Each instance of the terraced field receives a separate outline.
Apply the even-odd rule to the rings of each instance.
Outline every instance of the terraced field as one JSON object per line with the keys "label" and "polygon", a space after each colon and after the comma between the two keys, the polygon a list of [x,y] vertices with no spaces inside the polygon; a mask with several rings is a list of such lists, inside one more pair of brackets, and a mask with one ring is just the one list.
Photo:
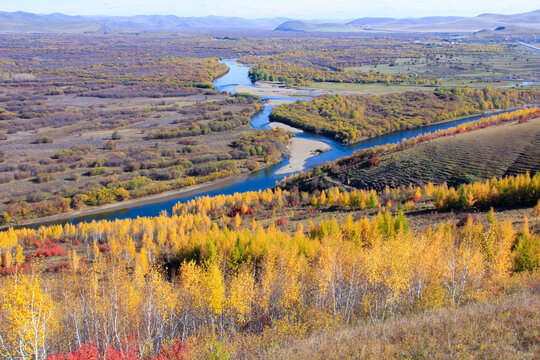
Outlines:
{"label": "terraced field", "polygon": [[344,166],[339,169],[328,174],[330,182],[338,182],[360,188],[374,188],[378,190],[384,189],[386,185],[393,187],[412,184],[421,185],[430,181],[434,183],[446,182],[452,186],[478,179],[490,178],[494,176],[513,175],[528,171],[532,173],[540,170],[540,119],[535,119],[527,123],[519,124],[515,123],[438,139],[401,151],[383,156],[379,165],[370,167],[368,163],[360,163]]}

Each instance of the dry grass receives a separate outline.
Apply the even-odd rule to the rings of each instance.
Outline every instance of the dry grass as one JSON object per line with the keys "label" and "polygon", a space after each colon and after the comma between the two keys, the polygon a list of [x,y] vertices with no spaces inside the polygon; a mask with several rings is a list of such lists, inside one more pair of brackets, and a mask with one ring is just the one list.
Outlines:
{"label": "dry grass", "polygon": [[461,308],[439,310],[423,314],[397,318],[381,323],[366,323],[353,327],[346,327],[320,333],[267,350],[259,354],[259,359],[453,359],[540,359],[540,283],[536,283],[531,289],[490,302],[478,304],[471,304]]}

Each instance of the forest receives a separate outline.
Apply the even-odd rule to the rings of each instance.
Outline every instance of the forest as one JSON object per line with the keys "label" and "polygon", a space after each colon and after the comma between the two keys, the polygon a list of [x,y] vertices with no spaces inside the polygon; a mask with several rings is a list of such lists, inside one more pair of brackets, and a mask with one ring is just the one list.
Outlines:
{"label": "forest", "polygon": [[431,93],[417,92],[408,92],[396,94],[380,95],[325,95],[309,101],[298,101],[293,104],[280,105],[273,110],[271,116],[271,120],[285,123],[313,133],[321,134],[332,137],[346,144],[354,143],[366,138],[377,136],[386,133],[418,127],[458,117],[471,115],[495,110],[522,106],[528,104],[537,104],[540,99],[540,92],[535,90],[493,89],[476,90],[465,88],[454,88],[452,89],[438,89]]}
{"label": "forest", "polygon": [[[375,66],[385,64],[396,65],[396,61],[403,59],[416,59],[410,62],[412,66],[421,59],[436,61],[461,57],[473,57],[479,59],[502,55],[504,51],[509,51],[508,46],[496,44],[455,44],[445,43],[439,44],[411,43],[388,40],[381,40],[373,42],[366,42],[360,41],[347,48],[333,49],[329,48],[323,49],[297,50],[285,52],[276,55],[259,57],[244,57],[239,60],[254,67],[250,71],[250,76],[253,81],[275,81],[291,86],[305,86],[315,82],[358,83],[362,84],[371,83],[403,83],[419,85],[435,86],[441,82],[435,74],[421,76],[417,74],[399,73],[390,74],[379,71],[375,68],[367,71],[359,71],[364,66]],[[454,64],[455,70],[465,70]]]}
{"label": "forest", "polygon": [[[458,189],[429,185],[423,188],[391,189],[386,193],[356,191],[350,192],[334,188],[318,194],[308,194],[278,189],[210,198],[201,198],[176,206],[172,216],[60,225],[46,227],[13,229],[0,233],[3,281],[0,293],[0,327],[2,352],[7,358],[76,359],[100,356],[109,359],[177,359],[207,357],[249,358],[260,352],[271,351],[272,343],[302,338],[312,332],[346,324],[377,322],[407,314],[418,314],[438,308],[457,307],[488,301],[496,296],[506,296],[511,282],[519,281],[526,288],[532,279],[522,276],[540,267],[540,237],[531,231],[525,214],[518,229],[509,221],[499,221],[493,210],[503,206],[529,207],[529,216],[540,216],[540,174],[511,177],[476,183]],[[475,216],[465,216],[458,224],[444,221],[420,230],[411,227],[402,207],[389,204],[394,201],[432,201],[442,212],[450,209],[493,208],[482,222]],[[311,209],[328,212],[320,222],[286,224],[295,212]],[[349,213],[339,219],[331,217],[337,209],[365,209],[363,213]],[[283,218],[264,224],[268,210]],[[534,342],[526,342],[521,351],[527,351]]]}

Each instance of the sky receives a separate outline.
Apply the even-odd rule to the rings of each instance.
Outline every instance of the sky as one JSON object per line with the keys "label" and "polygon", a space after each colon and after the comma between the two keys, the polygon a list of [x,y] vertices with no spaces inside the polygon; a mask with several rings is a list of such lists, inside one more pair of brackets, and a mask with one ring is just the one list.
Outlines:
{"label": "sky", "polygon": [[410,0],[257,0],[68,0],[0,0],[0,11],[22,11],[45,14],[56,12],[72,15],[116,15],[125,16],[141,14],[152,14],[186,16],[205,16],[209,15],[245,17],[251,18],[285,17],[299,19],[352,19],[366,16],[383,17],[416,17],[442,15],[475,16],[484,13],[512,14],[540,9],[538,0]]}

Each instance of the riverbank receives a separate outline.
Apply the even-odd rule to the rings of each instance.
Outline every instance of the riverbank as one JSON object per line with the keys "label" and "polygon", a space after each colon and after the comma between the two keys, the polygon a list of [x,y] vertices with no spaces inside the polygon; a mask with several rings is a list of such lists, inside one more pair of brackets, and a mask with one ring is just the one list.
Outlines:
{"label": "riverbank", "polygon": [[304,133],[304,131],[302,130],[283,123],[277,122],[273,122],[268,125],[273,129],[277,128],[285,130],[295,134],[300,133]]}
{"label": "riverbank", "polygon": [[252,86],[247,86],[239,85],[235,86],[235,90],[240,93],[249,93],[260,96],[265,97],[275,97],[279,98],[288,97],[298,97],[300,98],[313,97],[325,94],[327,92],[307,89],[290,88],[274,83],[263,81],[258,81]]}
{"label": "riverbank", "polygon": [[[276,170],[275,174],[280,175],[288,174],[298,172],[305,170],[305,164],[309,158],[318,154],[331,150],[331,147],[327,144],[321,141],[314,140],[296,137],[293,137],[289,142],[287,152],[287,156],[289,160],[288,164]],[[269,123],[271,128],[280,128],[292,133],[299,134],[304,132],[303,130],[278,122]]]}
{"label": "riverbank", "polygon": [[179,197],[187,197],[196,195],[203,192],[215,190],[243,181],[250,175],[248,174],[242,174],[214,181],[187,187],[182,189],[170,191],[134,199],[130,199],[119,202],[57,214],[39,218],[22,220],[14,224],[0,226],[0,230],[6,229],[12,226],[15,227],[27,226],[46,225],[57,223],[67,222],[71,220],[83,220],[87,217],[102,215],[118,212],[132,208],[164,202],[173,200]]}
{"label": "riverbank", "polygon": [[279,175],[283,175],[298,172],[305,170],[305,165],[308,159],[320,153],[328,151],[332,148],[329,145],[321,141],[318,141],[302,138],[295,137],[290,140],[288,147],[288,153],[289,163],[275,171],[275,174]]}

